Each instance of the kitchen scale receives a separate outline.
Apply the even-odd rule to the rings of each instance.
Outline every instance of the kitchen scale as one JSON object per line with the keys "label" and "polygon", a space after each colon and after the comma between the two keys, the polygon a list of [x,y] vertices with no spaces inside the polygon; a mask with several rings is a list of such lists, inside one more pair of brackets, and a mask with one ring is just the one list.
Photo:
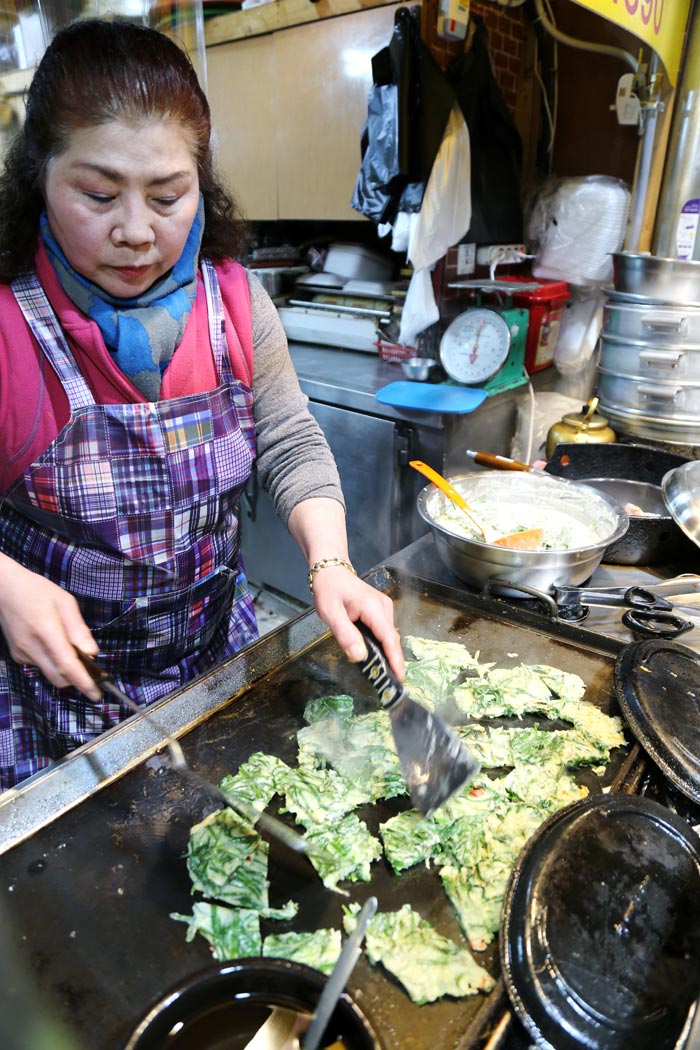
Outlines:
{"label": "kitchen scale", "polygon": [[[477,305],[466,310],[452,321],[442,336],[439,352],[442,365],[451,380],[464,385],[479,385],[490,396],[519,386],[529,381],[524,365],[529,317],[528,309],[509,306],[482,306],[480,293]],[[512,301],[513,285],[506,282],[492,281],[469,281],[449,284],[451,288],[472,288],[478,291],[500,291],[508,293],[509,297],[505,302]],[[519,283],[517,291],[526,290],[528,286]]]}

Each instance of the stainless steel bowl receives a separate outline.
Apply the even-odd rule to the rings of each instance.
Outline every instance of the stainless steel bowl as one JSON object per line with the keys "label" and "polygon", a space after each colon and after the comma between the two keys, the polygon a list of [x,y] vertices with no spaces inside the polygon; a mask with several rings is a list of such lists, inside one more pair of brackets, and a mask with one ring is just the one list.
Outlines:
{"label": "stainless steel bowl", "polygon": [[401,366],[404,373],[408,379],[413,380],[422,381],[427,380],[432,369],[436,363],[434,359],[419,357],[401,361]]}
{"label": "stainless steel bowl", "polygon": [[506,473],[499,471],[482,471],[449,477],[451,483],[476,510],[483,499],[491,499],[500,505],[511,502],[522,508],[524,523],[527,519],[527,506],[561,511],[593,530],[596,539],[589,545],[559,550],[530,551],[501,548],[459,535],[436,520],[445,509],[447,498],[432,484],[425,487],[418,496],[417,509],[422,518],[432,528],[439,556],[450,572],[473,586],[482,588],[490,581],[498,580],[517,584],[524,583],[541,591],[560,584],[580,585],[586,582],[600,563],[607,546],[622,537],[628,528],[629,518],[622,506],[611,497],[580,482],[574,484],[563,479],[527,473]]}
{"label": "stainless steel bowl", "polygon": [[661,485],[665,504],[675,521],[687,536],[700,547],[700,461],[693,460],[671,470],[664,475]]}
{"label": "stainless steel bowl", "polygon": [[700,261],[672,259],[627,252],[613,253],[613,281],[615,290],[622,293],[640,296],[660,302],[684,304],[700,303]]}

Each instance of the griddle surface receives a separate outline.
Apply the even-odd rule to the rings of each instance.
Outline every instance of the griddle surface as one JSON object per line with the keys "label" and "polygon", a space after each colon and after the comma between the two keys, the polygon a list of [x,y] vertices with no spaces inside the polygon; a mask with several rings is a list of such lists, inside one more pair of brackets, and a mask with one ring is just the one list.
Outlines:
{"label": "griddle surface", "polygon": [[[41,993],[77,1038],[79,1050],[115,1050],[154,1000],[168,987],[212,961],[208,945],[201,936],[186,944],[186,926],[169,918],[170,912],[191,913],[190,882],[184,859],[190,828],[215,807],[154,756],[0,857],[0,876],[17,964],[27,970]],[[462,642],[484,660],[506,665],[543,662],[580,675],[587,683],[586,698],[609,713],[618,713],[612,687],[612,664],[619,645],[563,625],[549,624],[538,615],[513,613],[508,605],[383,569],[370,579],[394,598],[401,633]],[[326,635],[302,652],[292,652],[270,673],[180,739],[193,768],[216,782],[260,749],[295,765],[297,731],[303,724],[303,710],[309,699],[332,693],[350,693],[359,709],[377,709],[370,690],[357,668],[345,662],[333,638]],[[419,866],[397,878],[384,860],[374,864],[371,884],[342,884],[351,893],[347,899],[326,890],[305,858],[293,855],[273,841],[270,851],[271,904],[282,904],[292,896],[300,902],[299,914],[293,923],[263,922],[263,933],[341,924],[342,904],[376,894],[380,908],[394,910],[408,901],[443,934],[465,943],[435,870]],[[495,1000],[480,996],[416,1006],[392,977],[361,958],[348,986],[379,1029],[388,1050],[453,1050],[478,1044],[472,1038],[494,1014]],[[629,755],[622,749],[615,754],[603,781],[581,774],[590,786],[617,785],[629,772]],[[358,810],[375,834],[379,823],[408,805],[407,800],[393,800]],[[495,944],[478,958],[496,976],[499,956]],[[269,639],[284,652],[285,625]]]}

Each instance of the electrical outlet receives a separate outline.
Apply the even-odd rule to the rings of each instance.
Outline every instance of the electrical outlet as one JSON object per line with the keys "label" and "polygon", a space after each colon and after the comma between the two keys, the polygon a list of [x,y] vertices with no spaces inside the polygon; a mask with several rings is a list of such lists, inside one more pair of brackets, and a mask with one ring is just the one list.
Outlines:
{"label": "electrical outlet", "polygon": [[476,246],[472,243],[461,243],[457,245],[457,258],[456,271],[458,276],[462,276],[474,273],[476,258]]}
{"label": "electrical outlet", "polygon": [[495,262],[497,262],[503,265],[522,261],[526,255],[526,249],[524,244],[504,244],[500,245],[495,245],[481,246],[477,248],[476,257],[476,261],[478,265],[484,265],[488,266]]}

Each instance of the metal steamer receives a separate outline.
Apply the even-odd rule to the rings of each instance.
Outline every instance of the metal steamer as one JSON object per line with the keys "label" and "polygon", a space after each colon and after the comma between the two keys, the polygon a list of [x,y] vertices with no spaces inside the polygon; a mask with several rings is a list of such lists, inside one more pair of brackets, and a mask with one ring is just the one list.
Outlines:
{"label": "metal steamer", "polygon": [[[615,259],[615,287],[607,292],[601,333],[597,391],[601,410],[618,433],[638,438],[690,448],[700,443],[700,264],[620,253]],[[672,284],[663,279],[665,272],[680,265],[694,268],[686,277],[682,298],[677,281]]]}

